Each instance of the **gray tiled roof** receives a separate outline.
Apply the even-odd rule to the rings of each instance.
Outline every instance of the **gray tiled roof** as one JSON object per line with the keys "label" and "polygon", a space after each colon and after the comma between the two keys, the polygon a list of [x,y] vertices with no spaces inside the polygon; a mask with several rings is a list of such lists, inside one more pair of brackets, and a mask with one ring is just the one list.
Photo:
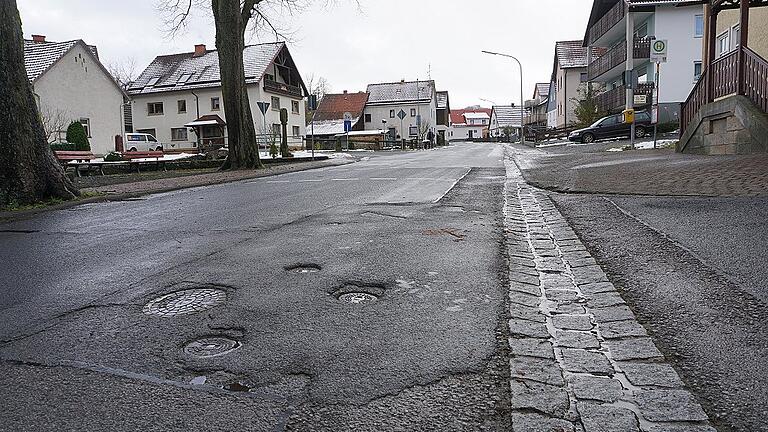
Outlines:
{"label": "gray tiled roof", "polygon": [[548,83],[537,83],[536,86],[536,90],[539,95],[544,98],[548,97],[549,91],[550,83],[546,82]]}
{"label": "gray tiled roof", "polygon": [[[131,94],[145,94],[201,88],[216,87],[220,86],[220,74],[218,52],[214,50],[209,50],[204,54],[196,58],[193,53],[187,53],[159,56],[149,65],[135,81],[127,91]],[[258,83],[268,67],[278,54],[286,46],[284,42],[248,45],[243,52],[246,81],[249,84]]]}
{"label": "gray tiled roof", "polygon": [[[582,39],[577,41],[560,41],[556,42],[556,58],[559,63],[561,68],[579,68],[588,66],[588,57],[587,59],[588,48],[584,47]],[[598,58],[602,53],[602,49],[593,46],[593,58]]]}
{"label": "gray tiled roof", "polygon": [[44,73],[74,46],[79,43],[89,48],[98,60],[98,52],[96,47],[87,45],[81,40],[76,40],[60,42],[35,42],[28,40],[24,40],[24,59],[28,77],[30,81],[34,81]]}
{"label": "gray tiled roof", "polygon": [[500,128],[509,127],[520,127],[522,122],[521,108],[516,106],[493,106],[492,110],[495,115]]}
{"label": "gray tiled roof", "polygon": [[438,91],[437,94],[437,108],[440,109],[448,109],[449,95],[447,91]]}
{"label": "gray tiled roof", "polygon": [[434,81],[418,81],[418,91],[417,88],[417,82],[408,82],[386,83],[372,84],[368,85],[367,90],[369,94],[369,104],[384,103],[409,102],[417,101],[428,101],[432,99],[435,89]]}

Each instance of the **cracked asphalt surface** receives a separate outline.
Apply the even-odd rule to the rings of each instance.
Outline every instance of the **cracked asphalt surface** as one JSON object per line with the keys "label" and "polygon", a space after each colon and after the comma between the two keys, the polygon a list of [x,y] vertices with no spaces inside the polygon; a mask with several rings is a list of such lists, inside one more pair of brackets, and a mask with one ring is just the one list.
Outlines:
{"label": "cracked asphalt surface", "polygon": [[[343,431],[386,430],[509,430],[506,317],[506,273],[503,251],[502,191],[505,178],[502,147],[491,144],[462,144],[435,151],[375,156],[355,164],[149,196],[145,199],[85,205],[41,215],[29,220],[0,225],[0,261],[4,263],[4,282],[0,289],[0,361],[3,365],[0,430],[16,431],[75,430],[312,430]],[[224,303],[190,315],[158,317],[145,314],[144,305],[163,295],[199,286],[225,292]],[[182,351],[189,342],[212,335],[241,341],[242,347],[223,356],[198,359]],[[357,304],[339,302],[337,294],[355,290],[380,295],[376,302]],[[316,274],[285,271],[299,264],[320,266]]]}

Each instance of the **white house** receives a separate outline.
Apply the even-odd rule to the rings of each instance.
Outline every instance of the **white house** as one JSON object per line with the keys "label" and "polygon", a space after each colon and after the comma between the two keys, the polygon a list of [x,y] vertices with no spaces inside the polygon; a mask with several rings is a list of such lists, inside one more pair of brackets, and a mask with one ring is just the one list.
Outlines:
{"label": "white house", "polygon": [[591,59],[588,69],[588,80],[604,85],[604,92],[596,97],[600,108],[608,112],[618,112],[624,108],[626,89],[623,76],[626,69],[627,54],[626,31],[628,19],[632,20],[634,32],[632,68],[639,84],[634,91],[639,109],[648,108],[652,102],[652,95],[654,90],[655,68],[649,58],[651,42],[655,39],[669,40],[667,62],[661,65],[660,82],[658,92],[661,122],[678,120],[680,103],[685,101],[702,71],[702,43],[704,32],[704,19],[702,2],[680,0],[595,0],[593,6],[583,46],[606,49],[605,54]]}
{"label": "white house", "polygon": [[[205,45],[196,45],[194,52],[159,56],[149,65],[130,87],[128,91],[132,98],[132,117],[135,132],[153,134],[164,146],[166,151],[198,149],[224,145],[227,139],[226,116],[223,108],[218,55],[217,51],[206,49]],[[306,120],[304,97],[308,92],[300,74],[284,42],[249,45],[244,49],[244,60],[247,90],[254,121],[258,134],[280,134],[280,108],[286,108],[289,114],[288,122],[289,146],[301,146],[306,132]],[[265,102],[271,104],[264,117],[259,109],[257,102]]]}
{"label": "white house", "polygon": [[477,139],[481,139],[487,137],[491,111],[490,109],[475,106],[451,111],[451,124],[449,130],[449,140],[454,141],[461,141]]}
{"label": "white house", "polygon": [[[407,82],[403,80],[395,83],[381,83],[368,85],[367,90],[369,95],[364,114],[364,130],[375,130],[386,128],[391,136],[409,139],[417,138],[419,134],[417,119],[421,117],[422,134],[429,130],[435,133],[437,124],[437,93],[435,89],[435,84],[433,80]],[[405,114],[402,121],[398,115],[401,111]]]}
{"label": "white house", "polygon": [[33,39],[24,41],[25,66],[44,125],[51,141],[64,141],[66,129],[72,121],[78,121],[82,123],[89,138],[92,153],[102,155],[115,149],[114,137],[122,134],[124,94],[122,90],[99,60],[96,47],[88,45],[81,40],[61,42],[47,42],[45,36],[33,35]]}
{"label": "white house", "polygon": [[489,133],[491,137],[503,137],[505,134],[505,128],[510,128],[515,129],[513,133],[520,137],[520,130],[522,127],[523,117],[522,108],[515,106],[493,106],[492,109],[490,121]]}

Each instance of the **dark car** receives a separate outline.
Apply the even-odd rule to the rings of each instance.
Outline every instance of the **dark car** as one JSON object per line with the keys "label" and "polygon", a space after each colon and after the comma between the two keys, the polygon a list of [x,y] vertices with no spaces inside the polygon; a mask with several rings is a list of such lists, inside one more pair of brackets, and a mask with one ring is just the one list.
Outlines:
{"label": "dark car", "polygon": [[[630,137],[631,133],[631,125],[624,122],[623,114],[617,114],[602,118],[587,128],[576,130],[569,134],[569,141],[585,143],[591,143],[598,140],[614,138]],[[651,130],[652,126],[650,114],[646,111],[640,111],[635,113],[635,134],[636,138],[642,138]]]}

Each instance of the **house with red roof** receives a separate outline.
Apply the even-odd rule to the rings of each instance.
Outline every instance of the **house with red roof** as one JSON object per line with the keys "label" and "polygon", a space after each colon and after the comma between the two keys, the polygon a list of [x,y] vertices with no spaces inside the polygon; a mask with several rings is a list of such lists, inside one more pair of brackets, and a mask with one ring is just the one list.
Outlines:
{"label": "house with red roof", "polygon": [[340,94],[326,94],[321,101],[312,119],[308,133],[320,137],[331,137],[345,133],[344,126],[344,114],[349,113],[352,117],[352,131],[361,131],[365,129],[365,121],[364,113],[366,104],[368,101],[368,93],[364,92],[352,93],[345,91]]}
{"label": "house with red roof", "polygon": [[490,120],[492,110],[476,106],[455,110],[451,110],[450,114],[451,122],[448,133],[450,141],[463,141],[486,138],[488,137]]}

